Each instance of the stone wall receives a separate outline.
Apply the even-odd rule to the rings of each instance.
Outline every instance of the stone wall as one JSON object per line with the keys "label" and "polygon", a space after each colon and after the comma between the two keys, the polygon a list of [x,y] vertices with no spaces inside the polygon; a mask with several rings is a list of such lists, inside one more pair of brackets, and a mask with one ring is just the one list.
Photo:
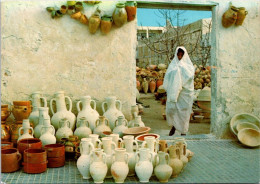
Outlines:
{"label": "stone wall", "polygon": [[87,26],[71,18],[67,15],[57,19],[52,19],[49,12],[44,9],[49,6],[59,6],[67,1],[58,2],[46,1],[1,2],[1,27],[2,31],[1,38],[2,47],[1,62],[1,102],[11,104],[13,100],[26,100],[30,99],[30,94],[35,91],[42,91],[43,95],[49,100],[53,97],[54,92],[64,90],[66,94],[72,98],[73,102],[73,110],[76,115],[76,110],[75,105],[80,96],[87,95],[92,96],[98,103],[98,111],[102,114],[100,106],[105,97],[112,95],[116,95],[123,104],[123,112],[129,120],[130,116],[130,109],[131,105],[135,104],[135,66],[136,28],[137,24],[136,21],[130,22],[119,28],[113,27],[111,31],[108,35],[102,35],[99,30],[94,36],[90,34]]}

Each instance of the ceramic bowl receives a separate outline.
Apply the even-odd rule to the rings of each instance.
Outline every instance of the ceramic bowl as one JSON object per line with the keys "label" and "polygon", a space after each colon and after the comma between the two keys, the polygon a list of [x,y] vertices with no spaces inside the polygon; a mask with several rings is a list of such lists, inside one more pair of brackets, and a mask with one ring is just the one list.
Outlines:
{"label": "ceramic bowl", "polygon": [[125,135],[133,135],[135,137],[139,135],[148,133],[151,129],[150,127],[132,127],[134,128],[129,128],[124,130],[123,133]]}
{"label": "ceramic bowl", "polygon": [[259,129],[260,127],[260,120],[255,116],[251,114],[247,113],[240,113],[242,114],[237,114],[234,116],[232,118],[230,122],[230,128],[234,135],[237,135],[238,133],[237,128],[236,130],[237,124],[242,123],[250,123],[256,125]]}
{"label": "ceramic bowl", "polygon": [[200,120],[204,119],[204,116],[200,115],[196,115],[194,116],[195,120]]}
{"label": "ceramic bowl", "polygon": [[258,131],[260,130],[259,127],[254,124],[246,122],[242,123],[237,124],[236,128],[238,132],[245,128],[250,128],[254,129]]}
{"label": "ceramic bowl", "polygon": [[243,144],[249,147],[256,147],[260,145],[260,131],[258,131],[254,129],[249,128],[245,128],[238,132],[238,140]]}
{"label": "ceramic bowl", "polygon": [[135,139],[140,145],[144,140],[144,138],[148,136],[152,136],[155,137],[156,140],[159,140],[160,136],[160,135],[152,133],[146,133],[148,134],[143,134],[136,137]]}

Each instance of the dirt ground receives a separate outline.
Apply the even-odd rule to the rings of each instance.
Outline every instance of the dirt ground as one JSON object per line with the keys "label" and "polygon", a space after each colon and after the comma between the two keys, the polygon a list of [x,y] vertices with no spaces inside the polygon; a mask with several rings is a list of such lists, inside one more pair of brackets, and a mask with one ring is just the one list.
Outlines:
{"label": "dirt ground", "polygon": [[[146,94],[141,94],[140,102],[142,102],[144,107],[145,106],[149,106],[147,105],[151,106],[143,109],[144,112],[142,116],[142,119],[146,126],[150,127],[151,128],[151,132],[156,133],[162,135],[168,135],[171,128],[168,125],[166,120],[164,120],[162,114],[164,111],[165,106],[161,105],[161,101],[156,101],[153,94],[150,93]],[[209,134],[210,132],[210,123],[201,123],[203,122],[197,123],[191,123],[190,121],[189,130],[189,135],[202,134]]]}

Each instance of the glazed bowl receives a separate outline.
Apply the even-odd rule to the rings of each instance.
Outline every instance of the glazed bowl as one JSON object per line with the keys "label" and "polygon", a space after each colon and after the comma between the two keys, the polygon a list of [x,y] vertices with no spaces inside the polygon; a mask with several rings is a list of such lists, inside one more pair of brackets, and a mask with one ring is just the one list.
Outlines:
{"label": "glazed bowl", "polygon": [[238,139],[242,144],[247,146],[250,147],[256,147],[260,145],[260,131],[258,131],[254,129],[249,128],[245,128],[241,130],[238,133]]}
{"label": "glazed bowl", "polygon": [[160,135],[152,133],[148,133],[146,134],[142,134],[136,137],[135,140],[139,143],[137,144],[142,144],[142,142],[143,142],[145,137],[150,136],[155,137],[156,140],[159,140],[160,136]]}
{"label": "glazed bowl", "polygon": [[132,127],[134,128],[129,128],[124,130],[123,133],[125,135],[133,135],[135,137],[139,135],[148,133],[151,129],[150,127]]}
{"label": "glazed bowl", "polygon": [[258,131],[260,130],[259,127],[254,124],[246,122],[242,123],[237,124],[236,128],[238,132],[242,130],[242,129],[249,128],[254,129]]}

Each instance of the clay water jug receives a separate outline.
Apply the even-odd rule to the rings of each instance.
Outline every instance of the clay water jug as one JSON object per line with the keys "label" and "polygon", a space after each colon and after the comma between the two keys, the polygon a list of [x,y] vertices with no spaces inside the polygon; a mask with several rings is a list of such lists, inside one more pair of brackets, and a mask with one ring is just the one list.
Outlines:
{"label": "clay water jug", "polygon": [[5,123],[1,123],[1,141],[7,141],[7,143],[10,139],[11,135],[10,130],[10,126]]}
{"label": "clay water jug", "polygon": [[131,107],[131,111],[132,119],[134,119],[137,115],[138,117],[139,111],[138,105],[132,105]]}
{"label": "clay water jug", "polygon": [[59,123],[59,127],[56,133],[57,142],[61,142],[61,139],[64,138],[69,138],[69,136],[73,135],[73,133],[71,129],[70,130],[69,125],[70,123],[68,119],[64,118],[65,119],[61,119]]}
{"label": "clay water jug", "polygon": [[122,147],[121,146],[123,140],[121,140],[123,139],[119,137],[119,134],[111,134],[107,136],[110,137],[111,137],[113,142],[116,144],[116,148]]}
{"label": "clay water jug", "polygon": [[91,178],[90,173],[90,165],[91,159],[90,154],[91,156],[92,151],[94,151],[94,147],[92,143],[90,138],[82,138],[80,144],[80,150],[81,156],[78,158],[77,163],[77,167],[79,171],[83,177],[83,179],[89,179]]}
{"label": "clay water jug", "polygon": [[[29,119],[24,119],[23,122],[22,127],[19,128],[19,137],[17,141],[22,140],[20,139],[31,138],[35,138],[33,137],[34,131],[32,127],[30,127],[30,124]],[[20,132],[23,130],[23,133]],[[31,130],[31,133],[28,131]]]}
{"label": "clay water jug", "polygon": [[129,160],[128,164],[129,170],[128,176],[134,176],[135,174],[135,169],[136,161],[134,149],[134,143],[135,145],[135,150],[138,151],[138,144],[136,140],[134,140],[134,136],[130,135],[128,135],[123,137],[122,147],[124,147],[129,156]]}
{"label": "clay water jug", "polygon": [[98,13],[94,13],[89,19],[89,32],[92,34],[96,33],[96,32],[98,29],[100,25],[101,19],[100,20],[100,15]]}
{"label": "clay water jug", "polygon": [[[96,121],[99,117],[99,113],[96,110],[96,102],[93,100],[92,100],[90,96],[85,96],[81,97],[80,101],[77,102],[77,108],[78,112],[77,119],[77,127],[78,127],[80,123],[79,122],[80,118],[85,117],[88,122],[89,122],[89,126],[92,131],[94,130]],[[82,110],[80,107],[80,102],[82,105]],[[91,107],[91,103],[93,104],[93,108]]]}
{"label": "clay water jug", "polygon": [[[119,116],[123,116],[124,117],[123,113],[121,112],[122,106],[121,101],[116,99],[116,97],[114,96],[109,97],[105,98],[105,102],[102,103],[103,116],[104,116],[108,119],[109,123],[109,127],[113,130],[115,125],[115,122]],[[105,110],[105,105],[107,106],[107,110]],[[116,105],[117,104],[119,105],[118,109]]]}
{"label": "clay water jug", "polygon": [[41,107],[41,99],[43,102],[43,107],[47,107],[47,102],[46,98],[42,97],[41,93],[38,91],[33,93],[32,94],[32,106],[33,108],[31,113],[29,117],[30,124],[31,123],[33,123],[33,127],[36,127],[39,122],[39,109],[37,108]]}
{"label": "clay water jug", "polygon": [[85,117],[81,117],[79,121],[80,125],[80,126],[77,127],[74,133],[74,135],[78,136],[79,140],[81,140],[83,138],[88,138],[91,133],[92,135],[92,132],[90,128],[89,127],[89,123],[86,119]]}
{"label": "clay water jug", "polygon": [[104,179],[106,176],[108,170],[106,162],[106,154],[102,151],[104,150],[97,148],[99,149],[95,149],[91,154],[90,174],[94,181],[94,183],[103,183]]}
{"label": "clay water jug", "polygon": [[156,82],[152,79],[149,84],[149,88],[151,93],[155,93],[154,92],[156,88]]}
{"label": "clay water jug", "polygon": [[180,159],[183,163],[183,169],[185,167],[188,162],[188,158],[184,155],[186,155],[186,144],[185,146],[182,142],[178,142],[176,145],[179,147],[180,153]]}
{"label": "clay water jug", "polygon": [[107,16],[103,16],[101,19],[101,31],[103,34],[107,34],[110,32],[112,25],[112,21],[113,23],[112,17]]}
{"label": "clay water jug", "polygon": [[34,134],[35,138],[39,138],[41,135],[41,128],[43,127],[44,119],[47,118],[45,119],[50,119],[50,116],[48,114],[49,108],[47,107],[41,107],[37,108],[39,109],[39,122],[34,129]]}
{"label": "clay water jug", "polygon": [[116,8],[113,13],[113,18],[114,22],[117,27],[121,27],[123,25],[127,22],[127,13],[125,9],[125,4],[123,3],[117,3],[116,6]]}
{"label": "clay water jug", "polygon": [[178,149],[176,145],[171,145],[168,149],[170,158],[169,160],[169,164],[172,168],[172,177],[177,177],[179,175],[183,168],[183,163],[180,159],[180,152],[179,147]]}
{"label": "clay water jug", "polygon": [[142,83],[143,92],[146,94],[147,94],[149,85],[147,80],[146,79],[145,77],[144,80]]}
{"label": "clay water jug", "polygon": [[223,27],[227,28],[235,24],[235,23],[237,19],[237,13],[238,9],[236,7],[232,6],[230,6],[230,8],[223,14],[222,19],[222,23]]}
{"label": "clay water jug", "polygon": [[135,19],[136,15],[137,7],[137,3],[133,1],[127,1],[125,7],[127,13],[128,21],[131,21]]}
{"label": "clay water jug", "polygon": [[172,169],[170,165],[169,167],[169,154],[161,151],[159,151],[158,155],[155,157],[159,157],[159,162],[156,166],[154,170],[155,175],[161,183],[167,183],[169,178],[170,178],[172,174]]}
{"label": "clay water jug", "polygon": [[239,9],[238,7],[237,18],[235,25],[239,26],[243,24],[245,18],[248,13],[245,9],[244,7],[240,7]]}
{"label": "clay water jug", "polygon": [[115,128],[113,129],[113,133],[115,134],[119,134],[120,137],[123,137],[123,131],[126,129],[128,129],[128,123],[126,119],[122,116],[119,116],[117,120],[115,122]]}
{"label": "clay water jug", "polygon": [[135,119],[130,121],[129,123],[129,127],[145,127],[145,125],[142,121],[141,116],[136,116]]}
{"label": "clay water jug", "polygon": [[136,154],[136,158],[137,162],[135,167],[135,171],[139,179],[139,182],[144,183],[148,183],[151,176],[152,176],[153,170],[152,158],[152,154],[148,148],[140,148],[138,152]]}
{"label": "clay water jug", "polygon": [[56,144],[55,129],[50,123],[50,119],[46,118],[45,120],[44,118],[44,124],[41,129],[41,135],[39,139],[41,140],[43,146],[50,144]]}
{"label": "clay water jug", "polygon": [[94,146],[94,148],[101,148],[101,142],[98,137],[100,136],[97,134],[91,134],[90,133],[89,138],[91,138],[91,141]]}
{"label": "clay water jug", "polygon": [[100,140],[102,140],[101,146],[106,154],[106,162],[108,170],[107,175],[106,173],[106,178],[112,178],[111,169],[110,169],[113,162],[113,155],[114,151],[116,148],[116,144],[113,142],[111,137],[104,137]]}
{"label": "clay water jug", "polygon": [[109,126],[107,125],[109,125],[108,118],[107,120],[104,116],[100,116],[98,120],[96,122],[96,127],[93,132],[94,134],[98,134],[100,137],[104,131],[112,132],[111,131],[111,130]]}
{"label": "clay water jug", "polygon": [[[51,99],[50,102],[50,109],[53,115],[51,119],[51,122],[55,129],[56,131],[59,127],[59,124],[60,120],[65,118],[70,122],[69,125],[72,130],[76,129],[75,128],[75,122],[76,118],[74,114],[71,112],[72,108],[72,102],[70,98],[70,97],[64,95],[64,91],[59,91],[54,94],[55,98]],[[53,106],[53,101],[57,102],[56,103],[56,107],[57,111],[58,112],[54,113]],[[67,110],[66,106],[65,99],[67,99],[69,103],[69,110]]]}
{"label": "clay water jug", "polygon": [[113,163],[111,167],[111,171],[113,178],[115,181],[115,183],[124,183],[125,180],[127,176],[129,171],[128,164],[129,160],[129,156],[127,152],[126,154],[126,149],[122,148],[116,148],[115,151],[115,158]]}
{"label": "clay water jug", "polygon": [[142,148],[148,148],[152,154],[152,159],[153,167],[157,166],[156,165],[157,159],[156,161],[157,157],[156,156],[158,152],[159,143],[158,140],[154,139],[156,138],[152,136],[146,136],[145,138],[144,136],[144,140],[142,144]]}

